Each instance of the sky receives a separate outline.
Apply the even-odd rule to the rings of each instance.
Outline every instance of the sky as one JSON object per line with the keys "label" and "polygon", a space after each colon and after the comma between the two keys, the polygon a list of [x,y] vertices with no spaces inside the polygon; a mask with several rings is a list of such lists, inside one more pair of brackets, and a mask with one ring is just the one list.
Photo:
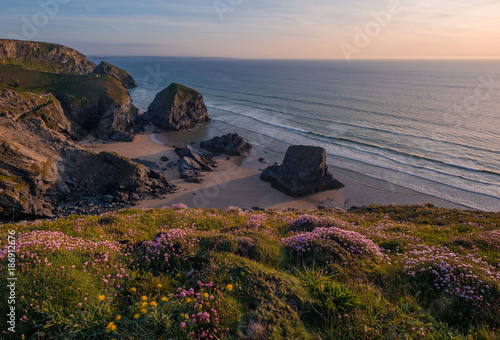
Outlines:
{"label": "sky", "polygon": [[481,58],[500,59],[500,1],[496,0],[240,0],[17,0],[0,0],[2,9],[0,15],[0,38],[54,42],[74,48],[87,55],[127,55],[309,59],[350,59],[463,58],[470,59]]}

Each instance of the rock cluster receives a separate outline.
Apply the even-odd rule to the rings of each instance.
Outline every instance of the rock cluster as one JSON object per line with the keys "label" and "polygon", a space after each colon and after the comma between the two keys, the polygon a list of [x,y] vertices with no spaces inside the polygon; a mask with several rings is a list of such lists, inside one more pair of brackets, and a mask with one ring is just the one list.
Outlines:
{"label": "rock cluster", "polygon": [[182,178],[183,178],[188,182],[192,182],[201,183],[203,175],[202,174],[203,171],[213,171],[217,164],[213,158],[212,154],[202,150],[194,148],[188,145],[183,148],[176,148],[175,151],[180,158],[178,164],[179,162],[179,170]]}
{"label": "rock cluster", "polygon": [[326,152],[322,147],[306,146],[298,145],[300,146],[290,146],[287,151],[282,166],[274,165],[267,168],[263,171],[260,178],[264,181],[271,182],[272,187],[283,192],[292,197],[298,197],[316,192],[335,189],[345,186],[337,180],[333,178],[333,175],[328,172],[328,168],[326,164]]}
{"label": "rock cluster", "polygon": [[151,123],[160,128],[176,131],[193,128],[200,123],[210,121],[205,103],[201,94],[191,88],[175,83],[173,83],[165,89],[157,94],[154,100],[149,106],[147,111],[143,118],[145,124]]}
{"label": "rock cluster", "polygon": [[235,156],[247,155],[250,151],[252,147],[250,143],[245,142],[242,137],[235,133],[230,133],[220,137],[215,137],[209,140],[200,143],[200,147],[208,150],[215,153],[223,153],[228,155]]}

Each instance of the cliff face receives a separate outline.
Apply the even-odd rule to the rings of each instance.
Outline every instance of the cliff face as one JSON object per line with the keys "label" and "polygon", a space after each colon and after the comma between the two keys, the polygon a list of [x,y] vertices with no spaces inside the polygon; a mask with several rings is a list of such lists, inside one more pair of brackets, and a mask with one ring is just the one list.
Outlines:
{"label": "cliff face", "polygon": [[20,41],[0,40],[0,217],[7,218],[48,217],[60,209],[61,202],[73,202],[90,199],[121,203],[131,203],[150,195],[161,195],[169,192],[171,187],[161,172],[150,170],[141,165],[114,154],[106,153],[96,154],[83,149],[72,141],[92,134],[101,139],[131,140],[134,134],[133,126],[139,112],[132,104],[127,91],[116,78],[106,75],[88,74],[96,67],[78,52],[60,45]]}
{"label": "cliff face", "polygon": [[203,100],[203,96],[193,89],[179,84],[173,83],[164,90],[157,94],[153,102],[151,103],[145,116],[147,121],[161,128],[168,130],[175,130],[175,131],[192,128],[202,122],[210,121],[207,108]]}
{"label": "cliff face", "polygon": [[18,65],[30,70],[38,70],[55,73],[65,73],[88,74],[94,69],[96,65],[88,60],[84,55],[73,49],[61,45],[39,42],[35,42],[14,40],[0,39],[0,64],[11,65]]}
{"label": "cliff face", "polygon": [[124,87],[128,89],[137,87],[138,85],[137,83],[129,73],[124,70],[117,67],[109,63],[102,61],[93,71],[94,74],[107,75],[112,77],[118,80]]}
{"label": "cliff face", "polygon": [[149,170],[141,165],[114,154],[106,153],[95,154],[81,148],[60,132],[50,128],[47,122],[57,121],[57,114],[51,120],[42,115],[29,113],[29,107],[34,107],[34,112],[50,100],[50,96],[40,96],[25,94],[19,94],[13,91],[1,91],[0,98],[10,97],[9,103],[17,102],[26,112],[14,112],[10,109],[4,110],[2,99],[0,99],[0,175],[0,217],[7,218],[14,216],[18,218],[35,217],[50,217],[60,202],[77,200],[83,197],[94,197],[111,195],[116,202],[126,203],[135,202],[149,195],[161,195],[170,191],[171,187],[163,175],[157,171]]}
{"label": "cliff face", "polygon": [[[116,79],[106,76],[57,74],[31,70],[9,65],[0,65],[0,88],[12,90],[18,93],[35,93],[39,95],[51,95],[55,100],[59,101],[70,127],[67,131],[70,136],[75,139],[80,139],[92,133],[102,139],[129,140],[133,138],[134,132],[132,127],[138,111],[132,104],[127,91]],[[11,101],[10,106],[15,107],[19,104]]]}

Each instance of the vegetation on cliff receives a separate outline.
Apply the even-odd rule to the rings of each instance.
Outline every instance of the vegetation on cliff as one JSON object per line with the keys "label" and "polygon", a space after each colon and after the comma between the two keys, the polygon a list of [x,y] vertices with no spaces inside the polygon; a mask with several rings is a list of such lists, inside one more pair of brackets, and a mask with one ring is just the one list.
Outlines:
{"label": "vegetation on cliff", "polygon": [[[298,211],[243,211],[235,206],[222,210],[188,209],[179,203],[167,209],[128,210],[91,217],[73,216],[59,220],[4,226],[4,230],[15,230],[17,237],[17,335],[24,334],[27,338],[138,339],[497,339],[500,335],[500,214],[441,209],[430,206],[374,206],[347,212],[326,210],[303,213]],[[0,265],[4,269],[8,262],[5,243],[2,238]],[[7,296],[6,279],[3,275],[0,286],[0,295]],[[1,322],[5,324],[6,307],[2,305]]]}
{"label": "vegetation on cliff", "polygon": [[50,43],[27,41],[0,39],[0,64],[9,65],[15,65],[20,66],[26,69],[55,73],[63,73],[88,74],[94,69],[96,65],[88,60],[84,55],[75,50],[62,45]]}

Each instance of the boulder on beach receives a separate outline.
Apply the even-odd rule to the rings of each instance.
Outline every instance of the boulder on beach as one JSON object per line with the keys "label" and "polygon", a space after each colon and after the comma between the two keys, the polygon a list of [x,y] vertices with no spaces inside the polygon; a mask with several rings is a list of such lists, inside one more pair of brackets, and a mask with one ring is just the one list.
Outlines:
{"label": "boulder on beach", "polygon": [[242,137],[235,133],[230,133],[220,137],[215,137],[209,140],[200,143],[200,147],[216,153],[223,153],[228,155],[235,156],[247,155],[250,151],[252,147],[250,143],[244,141]]}
{"label": "boulder on beach", "polygon": [[213,157],[211,153],[198,149],[194,148],[187,144],[184,148],[176,148],[175,151],[180,158],[179,163],[179,170],[182,178],[183,178],[188,182],[194,182],[201,183],[203,175],[202,174],[203,171],[213,171],[217,164]]}
{"label": "boulder on beach", "polygon": [[328,172],[328,167],[326,164],[326,153],[324,149],[320,147],[296,145],[298,146],[290,146],[287,151],[282,166],[274,165],[267,168],[263,171],[260,177],[263,181],[271,182],[272,187],[283,192],[292,197],[298,197],[312,193],[335,189],[344,187],[344,185],[332,177],[334,176]]}
{"label": "boulder on beach", "polygon": [[149,106],[144,118],[145,118],[147,123],[151,123],[160,128],[176,131],[192,128],[200,123],[210,121],[205,103],[201,94],[193,89],[176,83],[173,83],[165,89],[157,94],[154,100]]}

